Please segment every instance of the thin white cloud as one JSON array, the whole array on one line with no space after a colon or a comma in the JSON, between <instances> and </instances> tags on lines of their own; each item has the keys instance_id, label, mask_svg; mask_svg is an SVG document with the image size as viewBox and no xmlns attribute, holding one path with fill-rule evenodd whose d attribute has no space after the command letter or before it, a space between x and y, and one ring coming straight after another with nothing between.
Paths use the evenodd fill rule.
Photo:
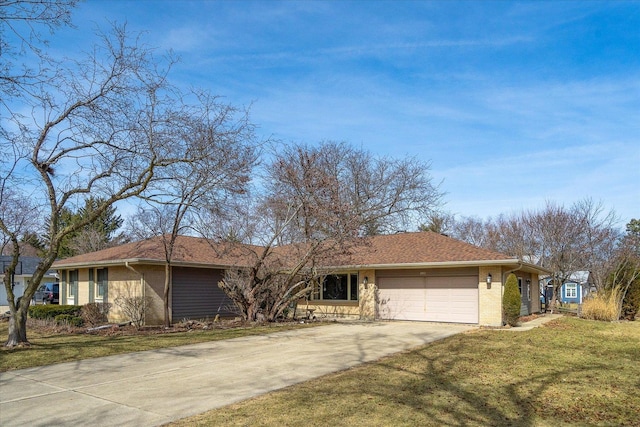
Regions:
<instances>
[{"instance_id":1,"label":"thin white cloud","mask_svg":"<svg viewBox=\"0 0 640 427\"><path fill-rule=\"evenodd\" d=\"M530 37L512 37L510 38L470 40L436 40L413 42L381 43L372 43L356 45L343 45L331 47L302 48L295 46L289 46L285 48L275 49L243 51L243 47L238 45L237 53L224 53L208 58L214 63L250 63L257 67L261 64L282 63L287 60L290 66L296 63L326 63L339 58L354 61L359 58L372 56L377 57L384 55L386 60L400 56L416 55L421 51L439 48L496 48L532 42ZM167 39L163 42L163 46L176 49L189 50L204 46L206 37L200 37L196 31L188 29L172 30Z\"/></svg>"},{"instance_id":2,"label":"thin white cloud","mask_svg":"<svg viewBox=\"0 0 640 427\"><path fill-rule=\"evenodd\" d=\"M341 46L330 48L320 49L318 53L325 54L356 55L356 56L369 54L373 52L398 55L406 52L412 54L417 50L433 48L492 48L508 46L519 44L528 43L533 41L531 37L517 36L495 39L441 39L411 42L404 42L377 44L377 43L347 46Z\"/></svg>"}]
</instances>

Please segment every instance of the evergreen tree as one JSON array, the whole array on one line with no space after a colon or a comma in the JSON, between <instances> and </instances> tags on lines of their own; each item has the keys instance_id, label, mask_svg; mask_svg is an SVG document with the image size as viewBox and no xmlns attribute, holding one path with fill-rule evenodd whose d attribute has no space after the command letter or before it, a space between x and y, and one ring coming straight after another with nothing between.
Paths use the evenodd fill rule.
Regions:
<instances>
[{"instance_id":1,"label":"evergreen tree","mask_svg":"<svg viewBox=\"0 0 640 427\"><path fill-rule=\"evenodd\" d=\"M113 234L123 225L123 220L121 216L116 214L117 210L114 206L111 206L100 214L97 219L86 226L85 229L95 231L101 238L104 243L110 243L116 236ZM85 202L85 206L79 209L77 214L80 219L88 218L100 205L104 203L104 199L90 197Z\"/></svg>"},{"instance_id":2,"label":"evergreen tree","mask_svg":"<svg viewBox=\"0 0 640 427\"><path fill-rule=\"evenodd\" d=\"M506 281L503 297L503 316L506 324L513 326L517 325L520 314L521 301L521 297L516 276L510 273Z\"/></svg>"},{"instance_id":3,"label":"evergreen tree","mask_svg":"<svg viewBox=\"0 0 640 427\"><path fill-rule=\"evenodd\" d=\"M102 249L109 247L114 243L120 243L119 236L115 235L116 231L120 228L123 223L122 217L118 215L115 207L111 206L99 215L96 220L90 222L83 227L74 232L67 234L61 241L58 257L65 258ZM99 198L90 197L84 201L86 203L75 212L67 208L63 209L59 216L58 227L63 228L84 221L92 215L105 200Z\"/></svg>"},{"instance_id":4,"label":"evergreen tree","mask_svg":"<svg viewBox=\"0 0 640 427\"><path fill-rule=\"evenodd\" d=\"M622 300L621 311L621 317L630 320L634 320L640 310L640 220L636 219L632 219L626 226L626 233L620 246L619 264L611 279L610 287L621 286L623 291L626 289Z\"/></svg>"}]
</instances>

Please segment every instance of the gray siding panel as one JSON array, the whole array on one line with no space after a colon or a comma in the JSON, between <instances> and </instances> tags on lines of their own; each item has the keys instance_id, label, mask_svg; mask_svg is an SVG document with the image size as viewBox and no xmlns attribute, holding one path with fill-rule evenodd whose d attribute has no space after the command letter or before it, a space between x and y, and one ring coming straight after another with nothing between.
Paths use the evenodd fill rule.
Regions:
<instances>
[{"instance_id":1,"label":"gray siding panel","mask_svg":"<svg viewBox=\"0 0 640 427\"><path fill-rule=\"evenodd\" d=\"M179 267L173 267L172 307L173 311L173 321L179 321L183 319L196 319L213 318L218 314L222 316L234 316L233 303L219 287L218 283L223 277L224 271L216 269L206 269Z\"/></svg>"}]
</instances>

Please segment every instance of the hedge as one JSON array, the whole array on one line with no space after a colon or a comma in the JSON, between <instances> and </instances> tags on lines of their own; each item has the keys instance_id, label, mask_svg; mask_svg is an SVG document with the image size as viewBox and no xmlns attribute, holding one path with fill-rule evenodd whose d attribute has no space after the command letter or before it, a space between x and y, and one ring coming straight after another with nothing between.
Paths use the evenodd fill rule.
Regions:
<instances>
[{"instance_id":1,"label":"hedge","mask_svg":"<svg viewBox=\"0 0 640 427\"><path fill-rule=\"evenodd\" d=\"M38 319L55 319L56 316L65 314L70 315L74 317L80 317L81 310L82 306L68 305L35 305L29 307L28 313L31 318Z\"/></svg>"},{"instance_id":2,"label":"hedge","mask_svg":"<svg viewBox=\"0 0 640 427\"><path fill-rule=\"evenodd\" d=\"M84 322L82 318L78 317L68 314L60 314L55 316L55 321L58 325L67 324L71 326L78 327L79 327L83 326Z\"/></svg>"}]
</instances>

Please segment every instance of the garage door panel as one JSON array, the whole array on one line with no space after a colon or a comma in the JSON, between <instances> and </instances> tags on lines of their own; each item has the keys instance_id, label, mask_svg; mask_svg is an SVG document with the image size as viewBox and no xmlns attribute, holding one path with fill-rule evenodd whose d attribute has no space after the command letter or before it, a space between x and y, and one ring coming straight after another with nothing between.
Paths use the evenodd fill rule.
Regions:
<instances>
[{"instance_id":1,"label":"garage door panel","mask_svg":"<svg viewBox=\"0 0 640 427\"><path fill-rule=\"evenodd\" d=\"M398 287L395 279L389 278L381 278L378 285L380 290L379 301L379 310L381 317L386 319L403 320L407 320L418 319L424 312L425 289L424 284L424 278L405 278L402 280L401 287Z\"/></svg>"},{"instance_id":2,"label":"garage door panel","mask_svg":"<svg viewBox=\"0 0 640 427\"><path fill-rule=\"evenodd\" d=\"M462 276L458 277L427 277L426 303L427 319L433 321L457 322L466 323L478 323L478 278L474 276Z\"/></svg>"},{"instance_id":3,"label":"garage door panel","mask_svg":"<svg viewBox=\"0 0 640 427\"><path fill-rule=\"evenodd\" d=\"M380 311L384 313L383 317L388 319L407 320L415 319L424 320L419 318L424 312L424 289L420 291L420 296L415 293L405 293L394 291L388 292L381 296L380 301Z\"/></svg>"},{"instance_id":4,"label":"garage door panel","mask_svg":"<svg viewBox=\"0 0 640 427\"><path fill-rule=\"evenodd\" d=\"M461 289L427 289L426 303L427 319L433 321L459 322L462 323L477 323L478 319L477 311L478 309L478 298L477 290L469 289L459 290Z\"/></svg>"},{"instance_id":5,"label":"garage door panel","mask_svg":"<svg viewBox=\"0 0 640 427\"><path fill-rule=\"evenodd\" d=\"M413 277L379 278L379 317L388 319L432 321L466 323L478 323L478 280L477 276L453 276L449 277Z\"/></svg>"}]
</instances>

